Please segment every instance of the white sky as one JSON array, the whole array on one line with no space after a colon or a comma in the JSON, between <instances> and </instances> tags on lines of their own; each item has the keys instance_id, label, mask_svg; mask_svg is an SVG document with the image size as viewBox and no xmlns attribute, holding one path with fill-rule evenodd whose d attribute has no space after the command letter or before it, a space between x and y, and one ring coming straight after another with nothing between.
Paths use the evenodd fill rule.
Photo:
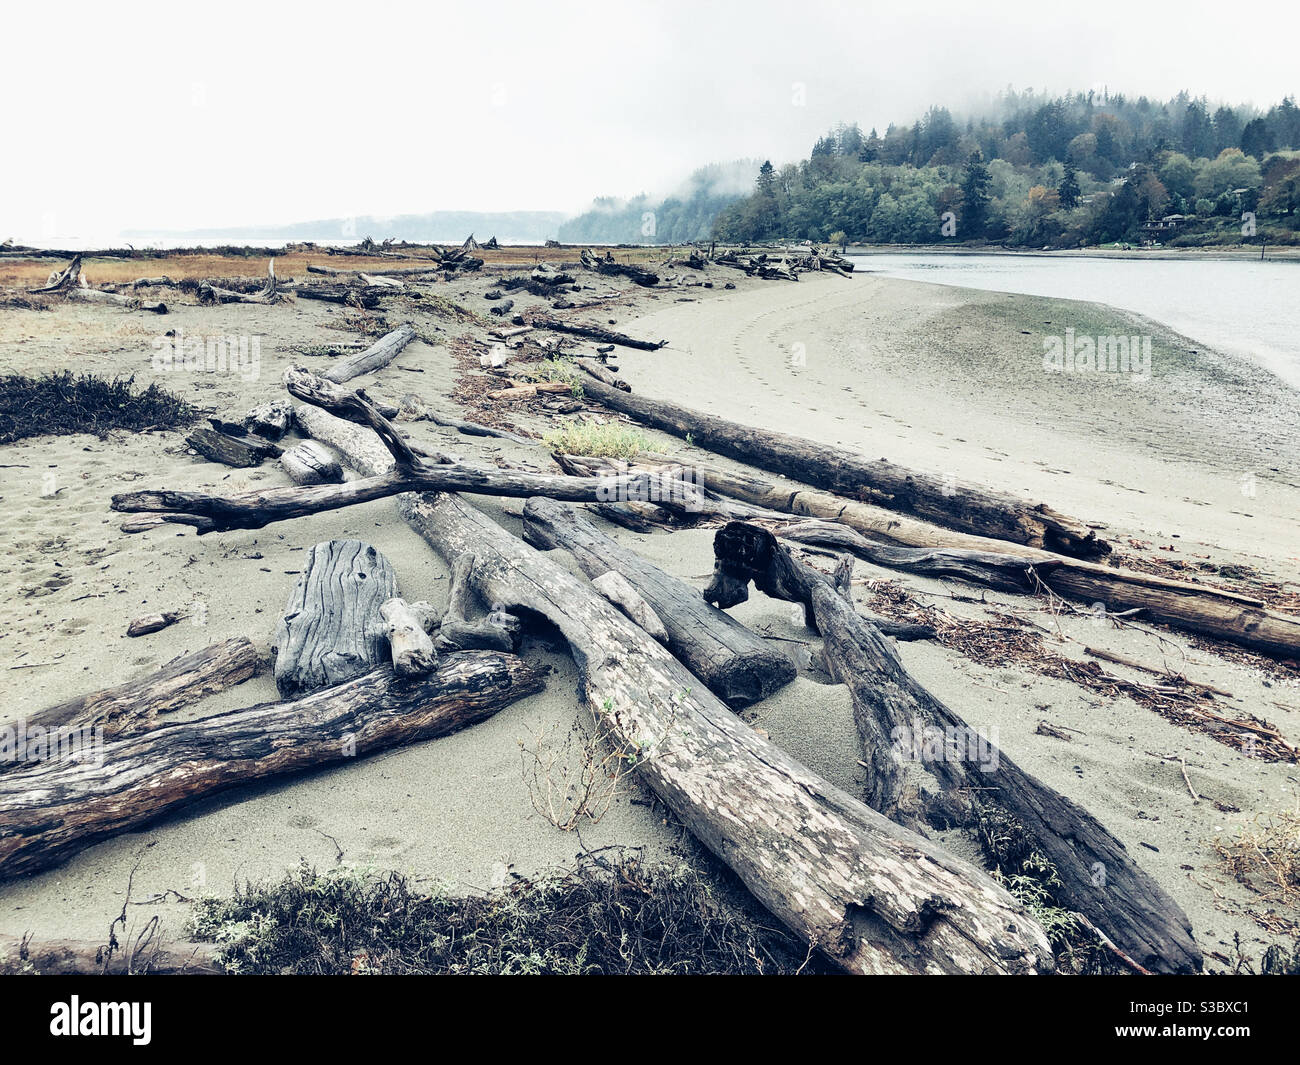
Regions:
<instances>
[{"instance_id":1,"label":"white sky","mask_svg":"<svg viewBox=\"0 0 1300 1065\"><path fill-rule=\"evenodd\" d=\"M831 0L662 0L658 3L574 0L395 3L388 0L195 4L62 0L55 4L7 4L0 20L4 163L0 170L0 237L39 243L127 229L199 228L440 210L583 209L594 196L667 191L700 164L746 157L802 159L817 136L839 120L879 126L915 120L932 101L956 109L1011 84L1056 92L1105 85L1132 95L1168 96L1180 91L1266 105L1299 90L1292 48L1300 22L1300 4L1089 0L1068 10L1049 2L836 3ZM795 83L805 85L804 106L795 105Z\"/></svg>"}]
</instances>

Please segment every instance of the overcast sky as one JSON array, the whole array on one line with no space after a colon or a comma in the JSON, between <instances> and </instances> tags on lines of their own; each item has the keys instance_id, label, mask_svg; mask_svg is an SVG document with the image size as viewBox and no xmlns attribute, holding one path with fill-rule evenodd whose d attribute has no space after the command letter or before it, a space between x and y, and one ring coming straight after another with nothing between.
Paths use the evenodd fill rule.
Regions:
<instances>
[{"instance_id":1,"label":"overcast sky","mask_svg":"<svg viewBox=\"0 0 1300 1065\"><path fill-rule=\"evenodd\" d=\"M1179 91L1266 105L1298 90L1292 49L1300 23L1300 5L1089 1L1066 8L1048 3L838 3L821 0L602 2L331 2L114 3L61 0L56 4L7 4L0 81L5 107L0 236L38 244L134 229L199 228L440 210L583 209L594 196L667 191L699 164L751 157L788 161L804 157L818 135L841 119L878 127L915 120L932 101L958 110L1009 85L1057 92L1106 85L1131 95L1169 96Z\"/></svg>"}]
</instances>

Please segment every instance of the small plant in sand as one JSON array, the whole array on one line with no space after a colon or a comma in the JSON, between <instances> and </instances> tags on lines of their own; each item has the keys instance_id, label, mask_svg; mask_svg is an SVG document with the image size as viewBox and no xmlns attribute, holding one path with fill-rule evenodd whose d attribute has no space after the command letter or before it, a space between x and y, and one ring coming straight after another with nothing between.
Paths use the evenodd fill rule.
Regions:
<instances>
[{"instance_id":1,"label":"small plant in sand","mask_svg":"<svg viewBox=\"0 0 1300 1065\"><path fill-rule=\"evenodd\" d=\"M545 434L544 442L552 451L567 454L627 459L631 459L643 451L649 450L651 445L647 437L639 430L621 423L582 420L568 423L565 427Z\"/></svg>"},{"instance_id":2,"label":"small plant in sand","mask_svg":"<svg viewBox=\"0 0 1300 1065\"><path fill-rule=\"evenodd\" d=\"M1290 904L1300 901L1300 797L1296 806L1271 815L1262 814L1242 826L1236 839L1216 839L1212 845L1227 869L1238 881L1267 901Z\"/></svg>"},{"instance_id":3,"label":"small plant in sand","mask_svg":"<svg viewBox=\"0 0 1300 1065\"><path fill-rule=\"evenodd\" d=\"M597 824L608 811L624 778L650 761L661 742L638 736L624 743L600 717L590 726L579 716L563 740L556 740L558 728L551 725L532 735L531 745L519 740L522 774L535 810L561 831L572 831L585 820ZM676 707L689 692L684 690L671 696ZM612 699L606 698L603 713L612 714L614 709Z\"/></svg>"},{"instance_id":4,"label":"small plant in sand","mask_svg":"<svg viewBox=\"0 0 1300 1065\"><path fill-rule=\"evenodd\" d=\"M582 374L571 361L562 357L556 356L544 360L528 367L527 380L540 383L562 383L568 385L573 398L579 399L583 397Z\"/></svg>"}]
</instances>

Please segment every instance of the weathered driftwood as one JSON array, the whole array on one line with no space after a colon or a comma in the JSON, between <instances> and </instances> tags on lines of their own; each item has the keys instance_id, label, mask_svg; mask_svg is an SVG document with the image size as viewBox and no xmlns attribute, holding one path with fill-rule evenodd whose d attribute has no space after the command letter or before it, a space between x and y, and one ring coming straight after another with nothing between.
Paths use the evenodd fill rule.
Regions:
<instances>
[{"instance_id":1,"label":"weathered driftwood","mask_svg":"<svg viewBox=\"0 0 1300 1065\"><path fill-rule=\"evenodd\" d=\"M31 293L38 294L67 291L77 286L80 282L83 263L83 256L77 253L62 271L56 271L51 273L45 285L39 288L27 290Z\"/></svg>"},{"instance_id":2,"label":"weathered driftwood","mask_svg":"<svg viewBox=\"0 0 1300 1065\"><path fill-rule=\"evenodd\" d=\"M1048 970L1053 963L1044 933L1014 900L983 874L834 788L739 722L683 665L589 588L453 495L417 496L408 492L398 498L399 513L448 560L459 560L479 598L516 613L527 610L550 619L567 638L582 675L584 699L636 761L647 783L717 855L727 862L776 916L851 972L1028 972ZM344 450L344 457L364 475L380 474L395 462L376 463L366 449L354 458Z\"/></svg>"},{"instance_id":3,"label":"weathered driftwood","mask_svg":"<svg viewBox=\"0 0 1300 1065\"><path fill-rule=\"evenodd\" d=\"M655 342L636 339L625 334L597 326L570 322L548 317L534 313L529 318L527 323L530 328L546 330L571 335L604 343L609 343L636 349L654 351L666 345L666 341Z\"/></svg>"},{"instance_id":4,"label":"weathered driftwood","mask_svg":"<svg viewBox=\"0 0 1300 1065\"><path fill-rule=\"evenodd\" d=\"M355 540L334 540L312 546L304 568L292 591L276 630L275 682L282 696L288 698L337 684L370 671L389 659L385 624L380 607L398 594L397 576L388 560L371 545Z\"/></svg>"},{"instance_id":5,"label":"weathered driftwood","mask_svg":"<svg viewBox=\"0 0 1300 1065\"><path fill-rule=\"evenodd\" d=\"M437 262L431 262L425 266L384 268L384 275L393 277L418 276L437 272L439 268ZM315 264L308 264L306 268L309 273L336 276L366 277L366 273L358 269L338 269Z\"/></svg>"},{"instance_id":6,"label":"weathered driftwood","mask_svg":"<svg viewBox=\"0 0 1300 1065\"><path fill-rule=\"evenodd\" d=\"M182 612L174 611L158 612L141 616L131 620L127 626L126 635L133 638L155 633L175 623L185 616Z\"/></svg>"},{"instance_id":7,"label":"weathered driftwood","mask_svg":"<svg viewBox=\"0 0 1300 1065\"><path fill-rule=\"evenodd\" d=\"M121 512L158 514L170 522L191 525L201 533L239 528L261 528L270 523L412 491L443 490L522 497L541 494L578 502L602 502L619 499L669 499L688 510L698 492L678 476L637 473L628 475L584 478L545 475L459 464L435 465L420 458L368 400L301 371L290 371L285 378L295 395L347 416L376 431L380 438L317 407L300 407L294 414L301 429L346 454L366 453L365 462L357 468L388 471L344 484L265 489L225 498L197 492L155 491L125 493L113 496L111 506ZM385 448L402 458L396 463Z\"/></svg>"},{"instance_id":8,"label":"weathered driftwood","mask_svg":"<svg viewBox=\"0 0 1300 1065\"><path fill-rule=\"evenodd\" d=\"M584 382L584 395L652 427L693 440L695 445L821 488L864 499L963 532L1050 548L1070 555L1093 556L1111 550L1085 523L1042 505L972 485L955 483L882 460L868 460L853 452L782 433L752 428L672 403L622 391L598 381Z\"/></svg>"},{"instance_id":9,"label":"weathered driftwood","mask_svg":"<svg viewBox=\"0 0 1300 1065\"><path fill-rule=\"evenodd\" d=\"M518 434L468 421L436 411L414 394L408 394L401 397L397 416L404 420L426 420L443 427L452 428L465 435L480 437L490 437L504 439L523 444L532 443L529 439Z\"/></svg>"},{"instance_id":10,"label":"weathered driftwood","mask_svg":"<svg viewBox=\"0 0 1300 1065\"><path fill-rule=\"evenodd\" d=\"M438 627L437 646L444 650L491 649L511 652L518 644L523 628L519 619L495 605L484 619L474 622L468 620L474 592L469 578L475 562L472 555L463 555L456 558L452 567L448 604Z\"/></svg>"},{"instance_id":11,"label":"weathered driftwood","mask_svg":"<svg viewBox=\"0 0 1300 1065\"><path fill-rule=\"evenodd\" d=\"M391 660L395 673L401 676L421 675L429 672L437 666L437 654L432 640L425 628L422 617L403 599L399 597L385 601L380 608L380 614L386 625L386 634L390 648Z\"/></svg>"},{"instance_id":12,"label":"weathered driftwood","mask_svg":"<svg viewBox=\"0 0 1300 1065\"><path fill-rule=\"evenodd\" d=\"M368 309L375 309L379 306L382 299L397 294L399 290L386 286L362 286L343 284L326 284L315 285L298 284L293 289L294 294L300 298Z\"/></svg>"},{"instance_id":13,"label":"weathered driftwood","mask_svg":"<svg viewBox=\"0 0 1300 1065\"><path fill-rule=\"evenodd\" d=\"M292 701L266 703L189 722L176 722L103 744L103 758L94 765L46 762L0 775L0 879L29 874L56 864L100 840L142 826L181 806L224 789L291 772L334 764L396 746L447 734L482 720L509 703L541 689L540 675L518 658L493 652L470 652L443 657L435 674L397 681L389 666Z\"/></svg>"},{"instance_id":14,"label":"weathered driftwood","mask_svg":"<svg viewBox=\"0 0 1300 1065\"><path fill-rule=\"evenodd\" d=\"M342 467L332 452L320 442L310 439L301 442L281 455L280 462L288 476L298 485L312 485L326 483L340 483L343 479Z\"/></svg>"},{"instance_id":15,"label":"weathered driftwood","mask_svg":"<svg viewBox=\"0 0 1300 1065\"><path fill-rule=\"evenodd\" d=\"M407 322L387 334L366 350L337 363L323 376L326 380L336 383L344 383L356 377L376 371L391 362L416 336L414 328Z\"/></svg>"},{"instance_id":16,"label":"weathered driftwood","mask_svg":"<svg viewBox=\"0 0 1300 1065\"><path fill-rule=\"evenodd\" d=\"M626 578L662 622L667 631L669 648L708 688L735 709L763 699L788 684L797 674L796 666L787 655L720 610L707 603L697 591L601 533L594 525L568 506L540 496L529 500L524 509L524 535L529 544L546 549L563 548L569 551L588 578L594 579L612 571Z\"/></svg>"},{"instance_id":17,"label":"weathered driftwood","mask_svg":"<svg viewBox=\"0 0 1300 1065\"><path fill-rule=\"evenodd\" d=\"M402 515L446 560L473 556L470 580L482 599L550 619L568 641L580 672L582 698L636 768L636 773L707 847L724 860L777 918L847 971L865 973L1024 973L1049 969L1053 963L1044 933L1020 905L983 873L841 792L747 727L673 656L585 584L453 495L400 498Z\"/></svg>"},{"instance_id":18,"label":"weathered driftwood","mask_svg":"<svg viewBox=\"0 0 1300 1065\"><path fill-rule=\"evenodd\" d=\"M220 287L208 282L200 284L197 292L200 302L209 304L239 303L269 305L278 302L280 298L278 284L274 268L274 258L268 262L268 276L264 287L256 293L246 293Z\"/></svg>"},{"instance_id":19,"label":"weathered driftwood","mask_svg":"<svg viewBox=\"0 0 1300 1065\"><path fill-rule=\"evenodd\" d=\"M613 257L612 253L607 251L604 256L598 256L585 248L581 253L581 262L584 267L606 276L624 276L643 287L652 287L658 283L659 279L658 275L651 271L633 264L618 263Z\"/></svg>"},{"instance_id":20,"label":"weathered driftwood","mask_svg":"<svg viewBox=\"0 0 1300 1065\"><path fill-rule=\"evenodd\" d=\"M555 382L531 382L517 384L505 389L495 390L487 393L487 398L495 400L510 400L535 397L540 394L557 394L568 393L573 390L573 386L566 382L559 381Z\"/></svg>"},{"instance_id":21,"label":"weathered driftwood","mask_svg":"<svg viewBox=\"0 0 1300 1065\"><path fill-rule=\"evenodd\" d=\"M0 934L0 972L40 975L217 975L225 972L217 959L225 944L163 939L156 923L151 921L141 932L124 938L128 940L114 948L107 944L85 940L53 939L36 940L32 938Z\"/></svg>"},{"instance_id":22,"label":"weathered driftwood","mask_svg":"<svg viewBox=\"0 0 1300 1065\"><path fill-rule=\"evenodd\" d=\"M97 303L117 306L130 310L141 310L159 314L168 314L168 305L159 301L146 301L134 296L85 287L75 287L65 290L66 298L73 301Z\"/></svg>"},{"instance_id":23,"label":"weathered driftwood","mask_svg":"<svg viewBox=\"0 0 1300 1065\"><path fill-rule=\"evenodd\" d=\"M1270 610L1259 600L1229 591L1040 552L1033 556L1007 554L996 551L906 548L872 542L849 528L811 520L775 530L784 539L846 550L874 564L928 576L958 578L979 585L1021 593L1051 594L1090 604L1101 603L1109 614L1139 609L1147 619L1282 658L1300 660L1300 617Z\"/></svg>"},{"instance_id":24,"label":"weathered driftwood","mask_svg":"<svg viewBox=\"0 0 1300 1065\"><path fill-rule=\"evenodd\" d=\"M268 440L238 431L227 431L234 428L226 422L224 430L214 423L213 427L198 427L185 438L188 445L208 460L239 468L255 467L261 464L265 458L278 456L283 450L280 446Z\"/></svg>"},{"instance_id":25,"label":"weathered driftwood","mask_svg":"<svg viewBox=\"0 0 1300 1065\"><path fill-rule=\"evenodd\" d=\"M847 551L876 565L932 576L955 577L980 585L1021 593L1052 594L1091 605L1101 603L1111 614L1140 608L1148 619L1283 658L1300 658L1300 618L1267 609L1262 601L1243 594L1057 554L1029 546L947 530L910 517L800 485L776 482L694 461L685 468L672 456L644 453L638 456L639 469L689 469L704 492L703 508L720 502L719 514L780 523L782 513L802 519L773 527L780 538ZM576 456L555 456L565 471L589 476L610 470L608 461ZM751 512L726 504L725 499L739 500L756 508Z\"/></svg>"},{"instance_id":26,"label":"weathered driftwood","mask_svg":"<svg viewBox=\"0 0 1300 1065\"><path fill-rule=\"evenodd\" d=\"M603 596L660 643L669 644L669 636L663 622L642 596L623 574L613 571L608 571L591 579L592 586Z\"/></svg>"},{"instance_id":27,"label":"weathered driftwood","mask_svg":"<svg viewBox=\"0 0 1300 1065\"><path fill-rule=\"evenodd\" d=\"M292 422L292 405L283 399L254 407L244 416L242 424L248 432L271 440L280 440L288 430Z\"/></svg>"},{"instance_id":28,"label":"weathered driftwood","mask_svg":"<svg viewBox=\"0 0 1300 1065\"><path fill-rule=\"evenodd\" d=\"M869 803L906 824L919 816L942 828L957 823L975 832L983 821L1017 834L1017 847L1024 855L1035 851L1052 863L1061 884L1053 889L1060 904L1083 914L1145 968L1160 972L1192 972L1201 968L1201 954L1184 911L1129 856L1122 843L1085 810L1024 771L909 675L888 641L856 612L841 585L797 561L767 530L745 523L729 523L715 535L716 576L705 596L725 608L746 599L748 581L770 596L802 603L810 622L823 635L826 663L833 676L850 688L856 722L870 766ZM903 763L914 770L914 779L903 780ZM919 787L919 806L909 792Z\"/></svg>"},{"instance_id":29,"label":"weathered driftwood","mask_svg":"<svg viewBox=\"0 0 1300 1065\"><path fill-rule=\"evenodd\" d=\"M34 727L75 729L103 727L106 739L128 735L154 726L159 714L170 712L251 678L257 672L258 656L252 644L246 637L236 637L174 659L155 672L110 688L100 690L48 708L24 719L28 730Z\"/></svg>"},{"instance_id":30,"label":"weathered driftwood","mask_svg":"<svg viewBox=\"0 0 1300 1065\"><path fill-rule=\"evenodd\" d=\"M593 377L611 387L630 392L632 387L625 381L617 377L607 362L603 364L594 360L586 358L578 358L574 360L579 367Z\"/></svg>"}]
</instances>

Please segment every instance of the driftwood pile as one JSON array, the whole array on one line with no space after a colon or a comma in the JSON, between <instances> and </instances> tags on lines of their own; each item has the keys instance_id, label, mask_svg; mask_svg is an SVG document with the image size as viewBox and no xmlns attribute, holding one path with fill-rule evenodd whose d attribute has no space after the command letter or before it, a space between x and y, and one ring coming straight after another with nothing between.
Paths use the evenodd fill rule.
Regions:
<instances>
[{"instance_id":1,"label":"driftwood pile","mask_svg":"<svg viewBox=\"0 0 1300 1065\"><path fill-rule=\"evenodd\" d=\"M1047 935L1026 909L982 869L937 845L926 833L955 827L980 840L995 823L1052 866L1057 904L1077 913L1134 972L1194 972L1202 963L1186 915L1089 812L1022 770L907 673L890 639L931 638L933 631L862 614L851 600L851 559L1022 592L1096 601L1281 657L1300 657L1300 621L1240 596L1102 565L1109 547L1085 521L980 485L956 483L791 436L751 428L631 392L606 359L615 345L654 352L662 344L534 311L494 334L503 342L541 333L600 342L605 360L581 359L583 400L795 483L646 455L638 466L558 454L559 475L420 452L392 420L429 420L473 436L528 439L437 411L412 395L388 406L343 385L389 364L415 334L404 324L322 376L290 369L283 384L300 405L269 404L190 436L196 451L229 465L277 455L296 485L225 496L159 489L115 495L127 532L173 522L206 533L253 528L391 496L399 514L445 561L453 577L446 610L402 597L399 576L371 544L341 539L314 545L276 629L275 677L282 700L180 724L159 724L158 715L247 676L250 647L218 645L144 680L48 710L42 720L105 728L105 768L90 769L53 758L0 771L0 878L49 867L85 846L225 787L463 728L541 686L538 674L516 655L525 622L543 618L564 637L578 666L581 698L638 778L790 929L848 973L1036 973L1055 966ZM868 780L862 799L845 794L745 725L733 711L768 697L795 679L795 662L725 611L746 598L749 586L800 606L807 626L821 637L827 671L850 692ZM572 503L627 523L717 522L714 578L703 595L601 532ZM692 251L682 266L730 265L758 277L793 279L803 270L851 268L815 247L769 256ZM899 730L976 740L979 756L908 757ZM473 507L461 493L524 499L522 540ZM544 265L500 287L561 300L575 277ZM583 268L655 286L657 275L586 252ZM787 544L827 547L841 557L832 577L800 563ZM473 239L405 276L472 262ZM516 381L501 397L570 389L569 383ZM558 547L572 555L582 578L545 554ZM365 289L394 290L381 275L361 275ZM279 444L291 427L304 439Z\"/></svg>"}]
</instances>

